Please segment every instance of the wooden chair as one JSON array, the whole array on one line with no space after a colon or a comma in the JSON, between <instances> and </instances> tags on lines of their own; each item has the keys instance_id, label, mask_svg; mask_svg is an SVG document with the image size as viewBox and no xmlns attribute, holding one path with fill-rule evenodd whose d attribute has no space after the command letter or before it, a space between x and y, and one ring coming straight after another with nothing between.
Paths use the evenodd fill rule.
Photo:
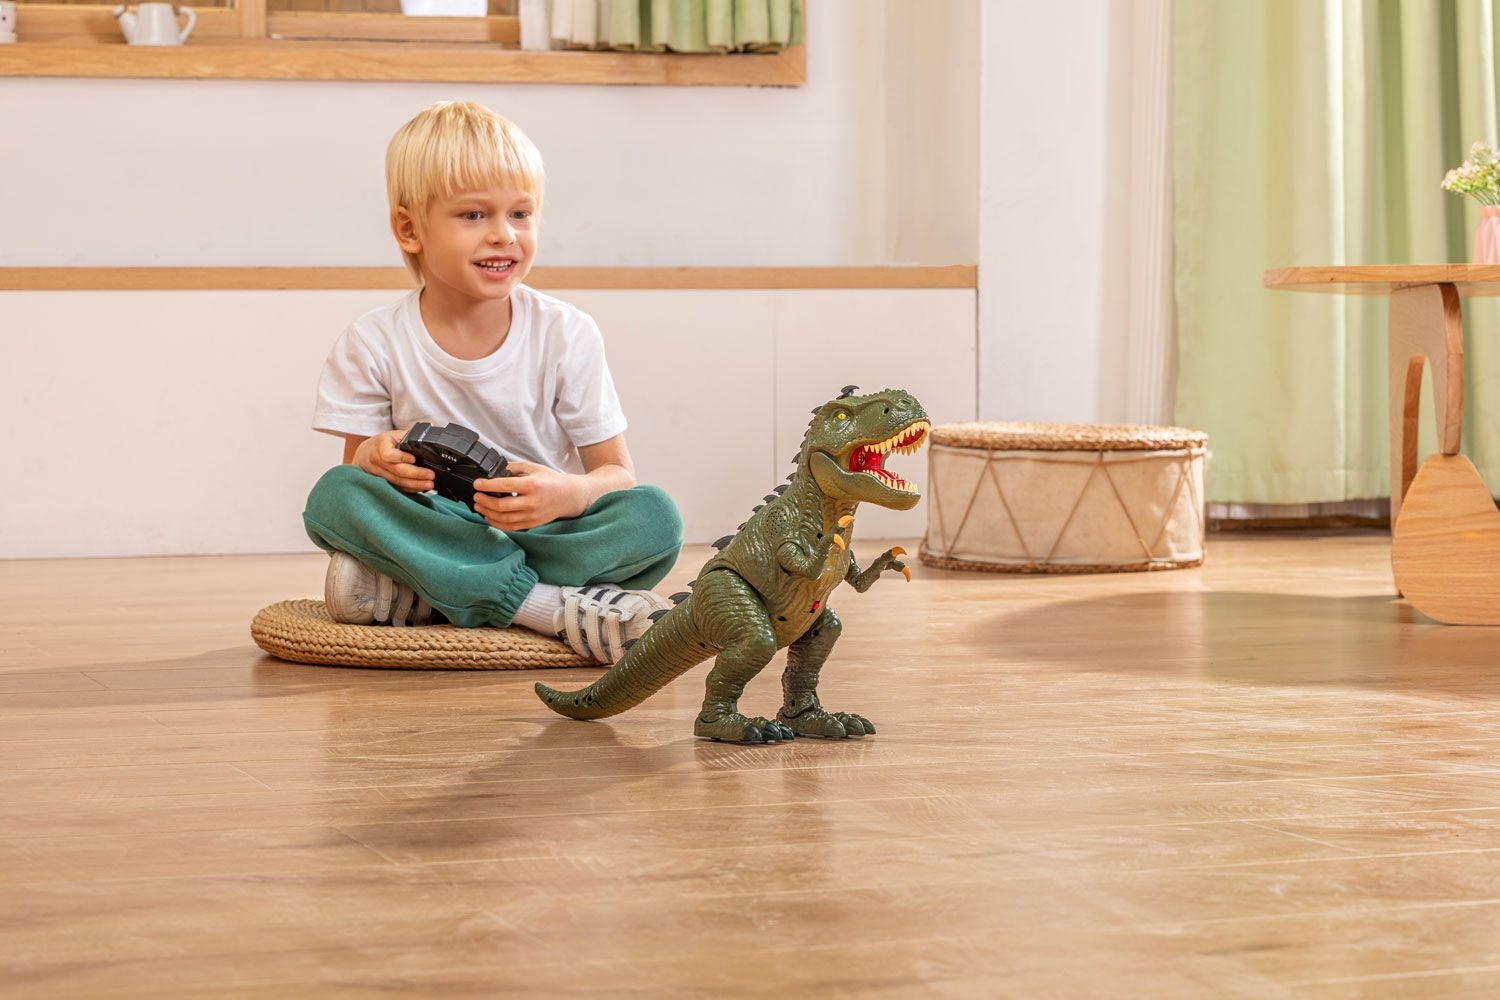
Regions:
<instances>
[{"instance_id":1,"label":"wooden chair","mask_svg":"<svg viewBox=\"0 0 1500 1000\"><path fill-rule=\"evenodd\" d=\"M1393 569L1397 589L1424 615L1447 624L1500 625L1500 511L1474 465L1459 453L1464 390L1462 323L1459 293L1453 284L1440 283L1393 289L1390 296L1391 414ZM1423 365L1431 364L1439 450L1416 470L1418 417Z\"/></svg>"}]
</instances>

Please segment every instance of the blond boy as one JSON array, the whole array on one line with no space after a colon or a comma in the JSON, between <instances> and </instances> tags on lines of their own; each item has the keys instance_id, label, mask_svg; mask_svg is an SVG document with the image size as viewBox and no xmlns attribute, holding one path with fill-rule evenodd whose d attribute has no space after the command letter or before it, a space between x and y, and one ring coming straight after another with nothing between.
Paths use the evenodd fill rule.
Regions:
<instances>
[{"instance_id":1,"label":"blond boy","mask_svg":"<svg viewBox=\"0 0 1500 1000\"><path fill-rule=\"evenodd\" d=\"M575 650L607 664L649 625L649 613L671 605L649 590L670 571L682 542L680 513L664 491L637 483L624 435L626 423L607 365L599 329L585 312L523 285L537 251L544 176L540 154L518 127L473 103L438 102L405 124L389 143L386 166L392 230L419 289L354 321L332 348L320 379L313 428L344 438L344 463L325 474L310 493L303 521L312 540L332 555L324 588L329 611L339 621L363 624L424 624L440 615L458 626L524 626L564 638ZM417 421L463 424L507 457L516 478L476 482L475 509L430 493L434 475L398 447L406 431Z\"/></svg>"}]
</instances>

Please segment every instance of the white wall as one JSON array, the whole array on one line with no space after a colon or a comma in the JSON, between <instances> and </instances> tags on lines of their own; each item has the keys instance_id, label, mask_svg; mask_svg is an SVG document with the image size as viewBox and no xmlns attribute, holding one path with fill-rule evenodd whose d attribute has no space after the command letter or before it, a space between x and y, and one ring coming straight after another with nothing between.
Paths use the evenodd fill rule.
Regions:
<instances>
[{"instance_id":1,"label":"white wall","mask_svg":"<svg viewBox=\"0 0 1500 1000\"><path fill-rule=\"evenodd\" d=\"M1129 204L1132 7L1139 0L1072 0L1064 5L992 1L981 4L979 271L979 394L981 419L1081 421L1120 421L1127 415L1126 356L1130 317Z\"/></svg>"},{"instance_id":2,"label":"white wall","mask_svg":"<svg viewBox=\"0 0 1500 1000\"><path fill-rule=\"evenodd\" d=\"M884 65L887 256L898 261L976 261L978 249L979 143L980 4L975 0L945 0L935 3L888 0Z\"/></svg>"}]
</instances>

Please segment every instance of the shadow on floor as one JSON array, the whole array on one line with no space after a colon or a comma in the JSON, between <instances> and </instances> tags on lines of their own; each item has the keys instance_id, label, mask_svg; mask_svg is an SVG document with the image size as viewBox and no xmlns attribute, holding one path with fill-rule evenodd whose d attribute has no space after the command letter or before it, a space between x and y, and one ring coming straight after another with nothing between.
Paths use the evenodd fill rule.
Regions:
<instances>
[{"instance_id":1,"label":"shadow on floor","mask_svg":"<svg viewBox=\"0 0 1500 1000\"><path fill-rule=\"evenodd\" d=\"M977 620L971 640L976 649L1010 662L1053 663L1074 670L1194 676L1228 683L1301 686L1362 684L1466 693L1500 688L1500 628L1446 626L1432 623L1394 596L1321 597L1270 593L1176 591L1122 595L1057 602Z\"/></svg>"}]
</instances>

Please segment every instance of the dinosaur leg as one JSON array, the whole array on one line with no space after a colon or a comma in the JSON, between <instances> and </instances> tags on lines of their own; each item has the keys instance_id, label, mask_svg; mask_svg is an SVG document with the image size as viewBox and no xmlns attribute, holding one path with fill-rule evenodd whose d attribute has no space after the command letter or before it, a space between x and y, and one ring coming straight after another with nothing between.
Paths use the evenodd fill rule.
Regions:
<instances>
[{"instance_id":1,"label":"dinosaur leg","mask_svg":"<svg viewBox=\"0 0 1500 1000\"><path fill-rule=\"evenodd\" d=\"M816 690L821 668L841 632L841 623L832 609L825 608L817 623L788 647L788 665L783 675L784 704L778 714L778 720L791 728L797 735L832 739L857 738L875 734L875 728L866 718L850 713L825 711L820 704Z\"/></svg>"},{"instance_id":2,"label":"dinosaur leg","mask_svg":"<svg viewBox=\"0 0 1500 1000\"><path fill-rule=\"evenodd\" d=\"M723 569L704 574L694 589L694 600L709 639L720 651L707 678L705 702L693 730L697 737L736 743L771 743L794 738L791 730L773 719L743 716L736 705L746 684L764 668L778 650L774 630L761 597L737 574Z\"/></svg>"}]
</instances>

